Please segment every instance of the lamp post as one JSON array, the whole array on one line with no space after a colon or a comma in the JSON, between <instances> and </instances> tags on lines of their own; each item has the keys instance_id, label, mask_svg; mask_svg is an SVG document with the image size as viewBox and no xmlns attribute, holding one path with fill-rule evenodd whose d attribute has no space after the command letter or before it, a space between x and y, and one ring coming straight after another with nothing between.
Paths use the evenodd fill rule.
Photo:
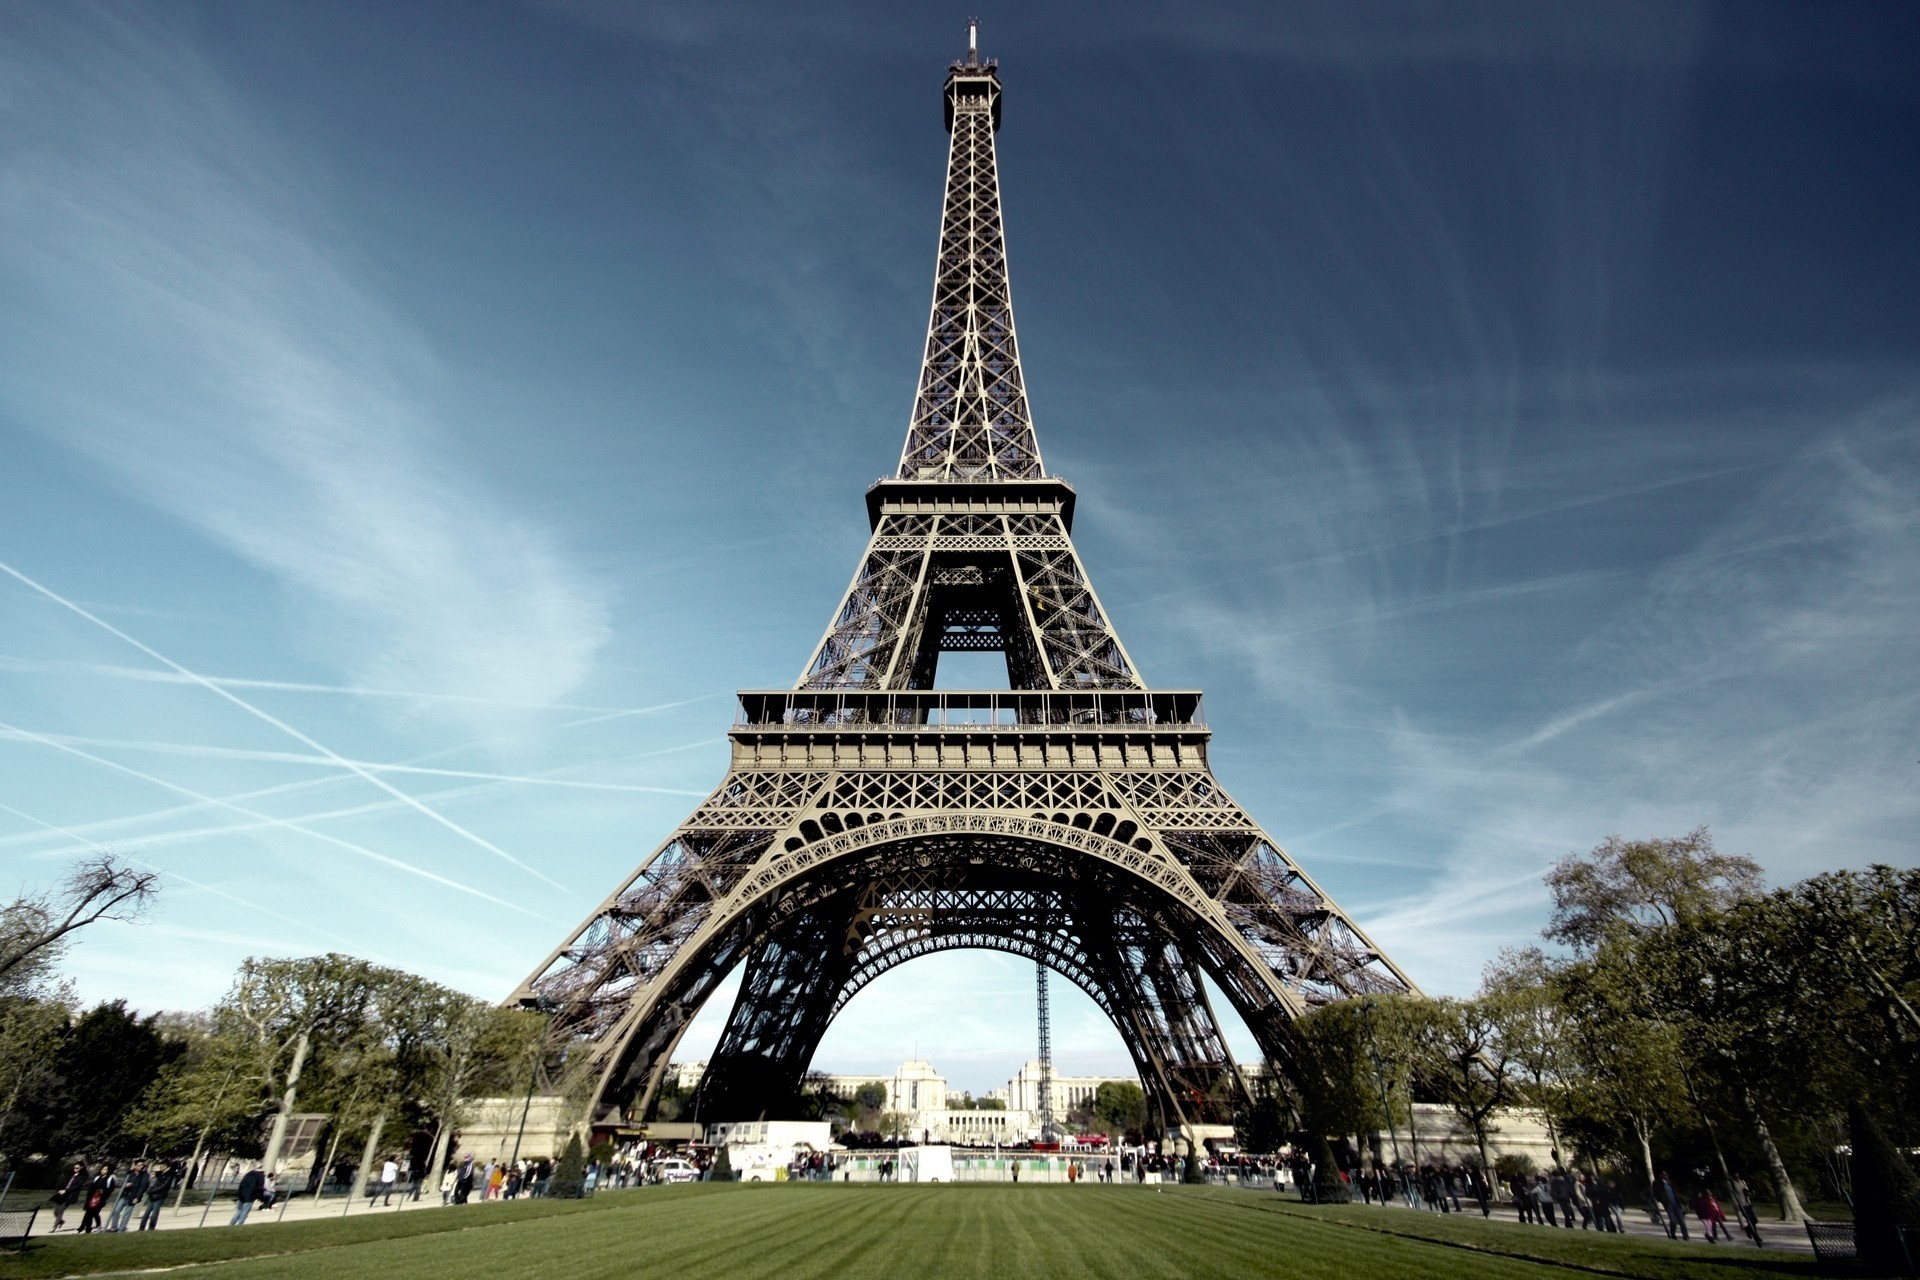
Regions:
<instances>
[{"instance_id":1,"label":"lamp post","mask_svg":"<svg viewBox=\"0 0 1920 1280\"><path fill-rule=\"evenodd\" d=\"M532 1097L535 1089L547 1039L550 1034L554 1015L560 1007L554 1002L543 997L534 999L533 1008L546 1015L546 1021L530 1065L528 1087L523 1105L523 1110L509 1166L517 1166L518 1157L529 1115Z\"/></svg>"},{"instance_id":2,"label":"lamp post","mask_svg":"<svg viewBox=\"0 0 1920 1280\"><path fill-rule=\"evenodd\" d=\"M1369 1044L1369 1051L1374 1065L1377 1085L1390 1134L1396 1177L1400 1176L1401 1157L1397 1139L1397 1128L1393 1120L1391 1101L1387 1086L1383 1062L1378 1050L1375 1034L1375 1020L1376 1000L1371 996L1360 1002L1365 1018Z\"/></svg>"}]
</instances>

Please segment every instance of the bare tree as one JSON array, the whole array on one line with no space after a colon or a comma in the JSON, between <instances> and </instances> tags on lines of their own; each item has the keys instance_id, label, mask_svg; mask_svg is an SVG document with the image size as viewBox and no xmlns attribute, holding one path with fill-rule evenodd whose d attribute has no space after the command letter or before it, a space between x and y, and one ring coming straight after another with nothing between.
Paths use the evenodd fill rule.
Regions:
<instances>
[{"instance_id":1,"label":"bare tree","mask_svg":"<svg viewBox=\"0 0 1920 1280\"><path fill-rule=\"evenodd\" d=\"M0 990L21 988L41 978L55 963L74 932L102 920L129 920L144 912L156 894L160 876L157 871L135 869L108 851L81 861L55 891L36 896L24 894L0 911Z\"/></svg>"}]
</instances>

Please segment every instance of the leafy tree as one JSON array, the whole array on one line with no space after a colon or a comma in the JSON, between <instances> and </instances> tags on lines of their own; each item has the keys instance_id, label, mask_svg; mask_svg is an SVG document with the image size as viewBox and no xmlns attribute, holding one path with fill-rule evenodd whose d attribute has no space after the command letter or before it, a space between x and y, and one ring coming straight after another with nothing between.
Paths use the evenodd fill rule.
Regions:
<instances>
[{"instance_id":1,"label":"leafy tree","mask_svg":"<svg viewBox=\"0 0 1920 1280\"><path fill-rule=\"evenodd\" d=\"M1266 1154L1277 1151L1286 1142L1288 1121L1275 1074L1268 1070L1255 1076L1250 1082L1250 1101L1235 1117L1235 1141L1245 1152ZM1141 1106L1141 1114L1144 1119L1144 1097Z\"/></svg>"},{"instance_id":2,"label":"leafy tree","mask_svg":"<svg viewBox=\"0 0 1920 1280\"><path fill-rule=\"evenodd\" d=\"M1468 1000L1444 999L1426 1001L1416 1030L1417 1062L1422 1080L1474 1134L1483 1170L1491 1167L1487 1144L1494 1114L1514 1098L1513 1043L1527 1033L1528 1010L1505 1003L1497 995Z\"/></svg>"},{"instance_id":3,"label":"leafy tree","mask_svg":"<svg viewBox=\"0 0 1920 1280\"><path fill-rule=\"evenodd\" d=\"M440 987L429 1009L428 1033L419 1045L417 1065L409 1074L418 1094L421 1116L433 1131L427 1168L436 1173L444 1167L450 1135L462 1122L465 1099L505 1092L507 1072L530 1057L529 1045L544 1043L545 1019L531 1011L503 1008Z\"/></svg>"},{"instance_id":4,"label":"leafy tree","mask_svg":"<svg viewBox=\"0 0 1920 1280\"><path fill-rule=\"evenodd\" d=\"M584 1193L586 1155L578 1132L570 1136L561 1156L556 1165L551 1184L551 1194L557 1198L580 1198Z\"/></svg>"},{"instance_id":5,"label":"leafy tree","mask_svg":"<svg viewBox=\"0 0 1920 1280\"><path fill-rule=\"evenodd\" d=\"M887 1086L881 1082L871 1081L857 1087L854 1093L854 1100L859 1112L859 1120L862 1128L873 1128L877 1125L879 1116L887 1101Z\"/></svg>"},{"instance_id":6,"label":"leafy tree","mask_svg":"<svg viewBox=\"0 0 1920 1280\"><path fill-rule=\"evenodd\" d=\"M11 1169L25 1156L46 1147L46 1131L57 1100L60 1082L56 1059L75 1007L70 987L39 983L29 992L0 993L0 1152Z\"/></svg>"},{"instance_id":7,"label":"leafy tree","mask_svg":"<svg viewBox=\"0 0 1920 1280\"><path fill-rule=\"evenodd\" d=\"M1564 857L1545 877L1555 905L1544 936L1585 954L1612 933L1642 934L1679 923L1690 915L1722 909L1760 892L1763 882L1759 865L1744 857L1717 853L1707 828L1701 826L1683 837L1629 841L1613 835L1589 853Z\"/></svg>"},{"instance_id":8,"label":"leafy tree","mask_svg":"<svg viewBox=\"0 0 1920 1280\"><path fill-rule=\"evenodd\" d=\"M338 1057L357 1065L367 1050L365 1026L370 1016L375 967L357 958L334 954L297 959L248 959L242 966L232 989L214 1011L216 1029L244 1047L245 1060L242 1084L277 1113L263 1161L270 1169L278 1162L286 1121L296 1107L302 1079L311 1061L320 1083L343 1072L328 1069L327 1058Z\"/></svg>"},{"instance_id":9,"label":"leafy tree","mask_svg":"<svg viewBox=\"0 0 1920 1280\"><path fill-rule=\"evenodd\" d=\"M1638 1012L1639 982L1600 955L1555 968L1551 986L1564 1011L1562 1050L1568 1059L1559 1122L1576 1133L1587 1150L1599 1149L1637 1161L1647 1185L1655 1181L1654 1134L1679 1121L1683 1095L1681 1039L1673 1025L1645 1018Z\"/></svg>"},{"instance_id":10,"label":"leafy tree","mask_svg":"<svg viewBox=\"0 0 1920 1280\"><path fill-rule=\"evenodd\" d=\"M1551 1148L1557 1152L1562 1145L1560 1123L1571 1113L1574 1063L1567 1005L1554 979L1562 966L1549 959L1539 948L1503 949L1483 972L1480 997L1498 1010L1500 1039L1519 1082L1516 1092L1541 1110L1547 1123Z\"/></svg>"},{"instance_id":11,"label":"leafy tree","mask_svg":"<svg viewBox=\"0 0 1920 1280\"><path fill-rule=\"evenodd\" d=\"M1095 1117L1115 1135L1138 1129L1145 1122L1147 1110L1144 1091L1140 1085L1129 1081L1104 1081L1097 1086L1093 1099L1092 1110Z\"/></svg>"},{"instance_id":12,"label":"leafy tree","mask_svg":"<svg viewBox=\"0 0 1920 1280\"><path fill-rule=\"evenodd\" d=\"M1338 1001L1313 1010L1293 1023L1295 1044L1294 1082L1299 1090L1303 1124L1310 1129L1341 1133L1371 1133L1406 1122L1424 1001L1416 997L1390 996Z\"/></svg>"},{"instance_id":13,"label":"leafy tree","mask_svg":"<svg viewBox=\"0 0 1920 1280\"><path fill-rule=\"evenodd\" d=\"M731 1164L730 1148L722 1144L708 1170L706 1180L717 1182L729 1182L734 1180L736 1176Z\"/></svg>"},{"instance_id":14,"label":"leafy tree","mask_svg":"<svg viewBox=\"0 0 1920 1280\"><path fill-rule=\"evenodd\" d=\"M125 1131L131 1108L171 1061L185 1053L185 1045L165 1039L157 1028L155 1015L142 1019L127 1010L124 1000L103 1003L79 1018L64 1035L56 1057L56 1070L63 1083L57 1120L50 1138L53 1148L63 1153L80 1152L95 1156L119 1156L139 1150L140 1141Z\"/></svg>"}]
</instances>

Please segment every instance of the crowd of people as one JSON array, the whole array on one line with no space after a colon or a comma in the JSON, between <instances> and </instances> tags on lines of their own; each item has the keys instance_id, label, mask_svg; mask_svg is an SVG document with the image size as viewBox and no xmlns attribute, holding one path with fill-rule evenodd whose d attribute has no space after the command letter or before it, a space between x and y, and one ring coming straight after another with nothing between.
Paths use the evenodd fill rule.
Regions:
<instances>
[{"instance_id":1,"label":"crowd of people","mask_svg":"<svg viewBox=\"0 0 1920 1280\"><path fill-rule=\"evenodd\" d=\"M89 1169L84 1162L74 1162L51 1198L54 1231L64 1229L69 1209L78 1206L82 1214L77 1229L82 1234L98 1230L115 1233L126 1231L136 1209L142 1209L137 1230L154 1230L165 1202L186 1175L184 1161L149 1162L143 1159L133 1160L122 1175L111 1160Z\"/></svg>"},{"instance_id":2,"label":"crowd of people","mask_svg":"<svg viewBox=\"0 0 1920 1280\"><path fill-rule=\"evenodd\" d=\"M1511 1207L1521 1223L1624 1234L1630 1198L1613 1179L1557 1166L1548 1171L1519 1171L1491 1180L1475 1164L1370 1163L1338 1172L1352 1194L1366 1203L1386 1204L1401 1200L1409 1207L1445 1214L1476 1208L1487 1218L1498 1208ZM1708 1243L1732 1238L1727 1211L1711 1187L1702 1183L1686 1194L1668 1173L1661 1173L1649 1191L1644 1207L1651 1223L1673 1238L1692 1239L1687 1217L1693 1216ZM1302 1155L1265 1158L1240 1157L1227 1168L1242 1177L1271 1176L1277 1190L1290 1181L1301 1200L1315 1199L1315 1167ZM1741 1233L1758 1244L1761 1240L1750 1187L1743 1177L1734 1175L1727 1190Z\"/></svg>"}]
</instances>

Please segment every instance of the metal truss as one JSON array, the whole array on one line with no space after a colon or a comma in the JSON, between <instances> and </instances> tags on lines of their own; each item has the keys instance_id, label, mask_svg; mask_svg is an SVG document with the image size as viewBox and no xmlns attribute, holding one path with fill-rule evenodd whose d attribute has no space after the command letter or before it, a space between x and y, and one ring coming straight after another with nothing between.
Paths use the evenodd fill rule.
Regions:
<instances>
[{"instance_id":1,"label":"metal truss","mask_svg":"<svg viewBox=\"0 0 1920 1280\"><path fill-rule=\"evenodd\" d=\"M994 141L999 122L998 70L975 59L954 65L946 89L950 150L934 292L924 357L913 414L898 473L903 480L996 480L1037 478L1045 475L1026 398L1014 326Z\"/></svg>"},{"instance_id":2,"label":"metal truss","mask_svg":"<svg viewBox=\"0 0 1920 1280\"><path fill-rule=\"evenodd\" d=\"M850 998L890 968L941 950L982 947L1024 957L1070 979L1112 1018L1158 1113L1169 1123L1224 1119L1247 1095L1209 999L1209 985L1230 1004L1284 1080L1293 1060L1291 1022L1309 1007L1354 995L1415 990L1411 981L1214 780L1198 692L1147 689L1101 607L1071 540L1072 488L1042 473L1015 349L992 143L1001 105L997 70L971 56L948 75L947 110L953 140L928 351L899 477L877 482L866 496L873 536L833 621L793 689L744 691L723 784L520 985L513 998L557 1010L552 1026L598 1066L597 1118L645 1115L679 1036L729 971L743 978L696 1103L705 1119L731 1120L790 1108L822 1035ZM934 689L940 653L1002 652L1009 688L993 692Z\"/></svg>"},{"instance_id":3,"label":"metal truss","mask_svg":"<svg viewBox=\"0 0 1920 1280\"><path fill-rule=\"evenodd\" d=\"M1144 688L1096 596L1057 505L1047 512L883 513L841 605L796 687L812 689L932 689L940 651L1000 651L1006 655L1010 687L1027 689Z\"/></svg>"}]
</instances>

